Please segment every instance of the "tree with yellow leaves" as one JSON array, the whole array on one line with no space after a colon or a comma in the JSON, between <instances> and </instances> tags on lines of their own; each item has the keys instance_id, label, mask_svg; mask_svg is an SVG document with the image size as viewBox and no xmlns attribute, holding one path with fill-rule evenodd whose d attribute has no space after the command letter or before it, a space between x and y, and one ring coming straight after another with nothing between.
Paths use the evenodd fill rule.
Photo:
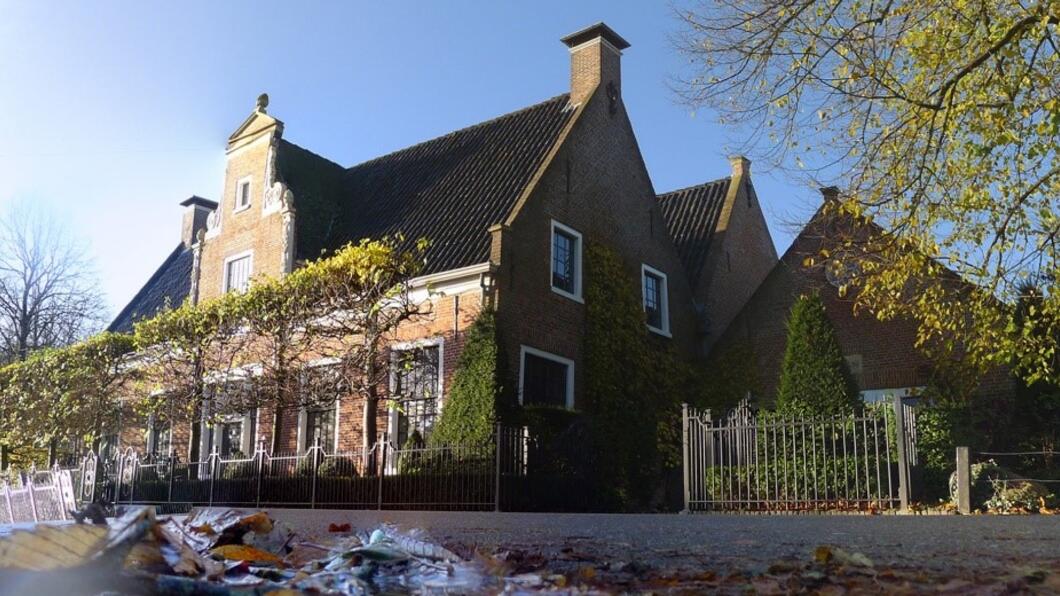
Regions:
<instances>
[{"instance_id":1,"label":"tree with yellow leaves","mask_svg":"<svg viewBox=\"0 0 1060 596\"><path fill-rule=\"evenodd\" d=\"M959 355L980 368L1009 363L1028 381L1060 378L1056 341L1060 309L1058 242L1060 227L1060 1L969 1L718 0L681 13L685 24L680 48L690 58L695 72L681 82L680 91L691 104L715 109L724 121L741 126L751 149L778 165L800 169L817 182L836 182L844 191L826 209L874 223L875 235L833 239L834 248L859 261L859 273L850 280L858 306L883 319L908 316L919 324L918 345L939 357ZM1015 306L1029 281L1044 290L1034 312L1017 315ZM956 283L931 283L938 279L961 280Z\"/></svg>"}]
</instances>

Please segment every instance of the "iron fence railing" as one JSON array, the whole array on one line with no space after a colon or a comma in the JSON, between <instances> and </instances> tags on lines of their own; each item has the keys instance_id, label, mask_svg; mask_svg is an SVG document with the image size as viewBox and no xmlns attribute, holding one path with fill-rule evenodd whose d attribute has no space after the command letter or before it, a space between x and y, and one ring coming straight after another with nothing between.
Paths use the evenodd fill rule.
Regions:
<instances>
[{"instance_id":1,"label":"iron fence railing","mask_svg":"<svg viewBox=\"0 0 1060 596\"><path fill-rule=\"evenodd\" d=\"M899 400L892 403L868 406L860 412L844 416L802 418L754 411L746 402L716 421L709 411L699 412L685 405L683 416L684 499L686 511L784 511L904 509L908 506L911 470L916 461L915 411L909 403Z\"/></svg>"},{"instance_id":2,"label":"iron fence railing","mask_svg":"<svg viewBox=\"0 0 1060 596\"><path fill-rule=\"evenodd\" d=\"M399 448L385 437L363 452L326 452L319 444L301 453L270 453L260 446L251 457L225 459L215 452L202 461L182 463L173 458L147 459L129 449L110 462L89 453L81 467L80 500L122 504L150 504L173 512L197 506L286 507L366 509L487 510L533 510L537 504L530 494L550 492L559 486L568 497L557 509L587 509L586 480L577 474L553 474L550 463L559 458L556 449L525 429L498 426L489 445L460 444Z\"/></svg>"},{"instance_id":3,"label":"iron fence railing","mask_svg":"<svg viewBox=\"0 0 1060 596\"><path fill-rule=\"evenodd\" d=\"M76 508L75 487L71 470L57 467L40 471L32 468L27 472L19 473L12 478L0 482L0 524L6 524L52 520L64 520L70 518L70 512Z\"/></svg>"}]
</instances>

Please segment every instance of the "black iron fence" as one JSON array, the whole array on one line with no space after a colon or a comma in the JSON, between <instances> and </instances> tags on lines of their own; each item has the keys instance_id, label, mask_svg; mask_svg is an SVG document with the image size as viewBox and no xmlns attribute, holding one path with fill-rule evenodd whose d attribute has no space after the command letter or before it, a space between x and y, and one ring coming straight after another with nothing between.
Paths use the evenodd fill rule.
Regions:
<instances>
[{"instance_id":1,"label":"black iron fence","mask_svg":"<svg viewBox=\"0 0 1060 596\"><path fill-rule=\"evenodd\" d=\"M840 510L857 512L908 507L911 471L917 463L915 409L902 399L893 402L866 406L863 411L845 416L801 418L754 411L746 402L717 420L707 411L699 412L685 405L683 417L684 495L685 511L759 511L766 512Z\"/></svg>"},{"instance_id":2,"label":"black iron fence","mask_svg":"<svg viewBox=\"0 0 1060 596\"><path fill-rule=\"evenodd\" d=\"M260 447L250 457L226 458L214 453L202 461L185 463L172 458L146 459L129 449L111 462L89 454L82 466L81 500L123 504L149 504L174 512L196 506L282 507L369 509L466 510L583 510L591 507L587 483L577 475L555 470L553 462L565 456L554 446L533 435L525 428L497 427L490 445L453 445L400 448L385 437L363 452L326 452L319 444L302 453L273 454ZM551 501L537 497L551 494Z\"/></svg>"}]
</instances>

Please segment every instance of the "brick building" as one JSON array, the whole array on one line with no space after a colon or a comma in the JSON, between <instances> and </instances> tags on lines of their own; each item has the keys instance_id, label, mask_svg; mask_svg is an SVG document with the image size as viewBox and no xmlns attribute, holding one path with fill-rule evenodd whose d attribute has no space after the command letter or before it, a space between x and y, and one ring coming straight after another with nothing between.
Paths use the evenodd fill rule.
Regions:
<instances>
[{"instance_id":1,"label":"brick building","mask_svg":"<svg viewBox=\"0 0 1060 596\"><path fill-rule=\"evenodd\" d=\"M179 244L112 323L111 331L130 331L134 322L170 304L200 301L245 288L258 276L282 276L307 261L355 240L402 233L406 238L431 240L424 272L413 284L431 304L431 315L403 325L390 348L393 352L412 351L414 367L392 372L391 388L404 407L382 414L381 426L399 442L413 429L428 430L443 403L463 342L463 333L487 302L494 305L499 333L519 402L577 409L583 391L581 370L585 314L582 253L587 242L598 242L616 250L643 291L646 330L691 359L703 356L773 266L777 259L750 177L749 161L733 157L730 177L658 196L647 172L622 99L621 56L630 44L602 23L562 38L570 54L570 90L543 102L351 167L342 166L284 139L284 124L268 113L266 96L228 139L223 191L217 202L197 197L187 199ZM189 429L151 428L123 433L123 443L149 451L172 450L179 456L195 459L211 451L248 453L262 438L282 450L303 450L318 436L325 446L346 451L360 446L364 404L354 395L337 395L334 409L288 412L279 425L264 410Z\"/></svg>"},{"instance_id":2,"label":"brick building","mask_svg":"<svg viewBox=\"0 0 1060 596\"><path fill-rule=\"evenodd\" d=\"M820 296L850 370L866 402L878 401L888 396L911 396L926 386L935 370L932 362L916 347L917 327L915 322L903 319L880 321L869 313L855 313L853 297L840 295L839 287L848 268L857 265L844 257L834 241L839 238L855 238L866 231L845 219L841 221L825 216L820 209L802 230L752 295L742 306L716 344L716 349L725 350L736 346L749 347L754 354L760 395L755 396L762 403L771 403L778 389L787 336L786 323L793 304L798 297L816 292ZM979 390L980 396L993 400L1010 400L1015 392L1014 382L1006 369L994 369L981 379ZM821 263L822 249L830 249L833 263ZM835 189L822 189L825 202L831 200ZM950 281L963 284L955 274Z\"/></svg>"}]
</instances>

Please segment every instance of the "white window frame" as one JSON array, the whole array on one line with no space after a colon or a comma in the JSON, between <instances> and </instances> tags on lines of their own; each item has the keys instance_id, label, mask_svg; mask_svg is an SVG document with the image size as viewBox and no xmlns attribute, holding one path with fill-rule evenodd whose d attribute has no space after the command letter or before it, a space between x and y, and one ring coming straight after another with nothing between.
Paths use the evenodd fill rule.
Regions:
<instances>
[{"instance_id":1,"label":"white window frame","mask_svg":"<svg viewBox=\"0 0 1060 596\"><path fill-rule=\"evenodd\" d=\"M548 284L552 291L560 295L580 303L584 303L582 295L582 276L583 238L580 232L553 219L550 226L549 243ZM555 242L555 235L557 230L571 236L575 239L574 254L574 293L553 286L553 270Z\"/></svg>"},{"instance_id":2,"label":"white window frame","mask_svg":"<svg viewBox=\"0 0 1060 596\"><path fill-rule=\"evenodd\" d=\"M242 252L230 255L224 259L222 271L222 276L221 293L224 294L229 291L228 282L229 284L229 267L232 262L245 258L249 258L249 262L248 267L250 272L248 278L248 288L250 282L253 278L253 267L254 261L253 254L253 250L247 250Z\"/></svg>"},{"instance_id":3,"label":"white window frame","mask_svg":"<svg viewBox=\"0 0 1060 596\"><path fill-rule=\"evenodd\" d=\"M252 176L245 176L237 181L235 188L235 195L233 199L233 213L244 211L249 209L253 203L252 196L253 189L252 182ZM245 205L240 203L242 196L241 191L245 184L247 187L247 201Z\"/></svg>"},{"instance_id":4,"label":"white window frame","mask_svg":"<svg viewBox=\"0 0 1060 596\"><path fill-rule=\"evenodd\" d=\"M424 347L438 347L438 355L437 414L440 418L444 405L444 366L445 344L444 337L439 336L414 341L395 343L390 346L390 363L388 387L391 398L391 404L388 415L388 436L395 437L398 429L400 413L396 405L396 400L393 395L396 390L397 377L396 372L396 353ZM404 445L395 445L400 450Z\"/></svg>"},{"instance_id":5,"label":"white window frame","mask_svg":"<svg viewBox=\"0 0 1060 596\"><path fill-rule=\"evenodd\" d=\"M520 351L519 374L518 397L518 403L523 406L523 395L525 368L525 356L529 354L566 365L568 369L566 393L566 409L571 410L574 408L575 362L571 359L525 345L520 345Z\"/></svg>"},{"instance_id":6,"label":"white window frame","mask_svg":"<svg viewBox=\"0 0 1060 596\"><path fill-rule=\"evenodd\" d=\"M642 292L642 308L646 312L646 296L645 280L649 273L658 278L661 282L660 303L662 318L662 327L658 328L646 323L649 330L655 333L669 338L672 337L671 331L670 320L668 286L668 278L665 273L646 264L642 264L640 281Z\"/></svg>"},{"instance_id":7,"label":"white window frame","mask_svg":"<svg viewBox=\"0 0 1060 596\"><path fill-rule=\"evenodd\" d=\"M308 437L307 431L308 417L308 408L304 406L299 409L297 433L296 443L296 447L299 454L304 454L310 446L306 444ZM339 452L341 407L340 406L342 396L337 396L334 402L335 413L334 426L334 435L332 443L333 454ZM319 368L337 365L341 361L337 358L329 357L312 361L308 365L309 368Z\"/></svg>"}]
</instances>

